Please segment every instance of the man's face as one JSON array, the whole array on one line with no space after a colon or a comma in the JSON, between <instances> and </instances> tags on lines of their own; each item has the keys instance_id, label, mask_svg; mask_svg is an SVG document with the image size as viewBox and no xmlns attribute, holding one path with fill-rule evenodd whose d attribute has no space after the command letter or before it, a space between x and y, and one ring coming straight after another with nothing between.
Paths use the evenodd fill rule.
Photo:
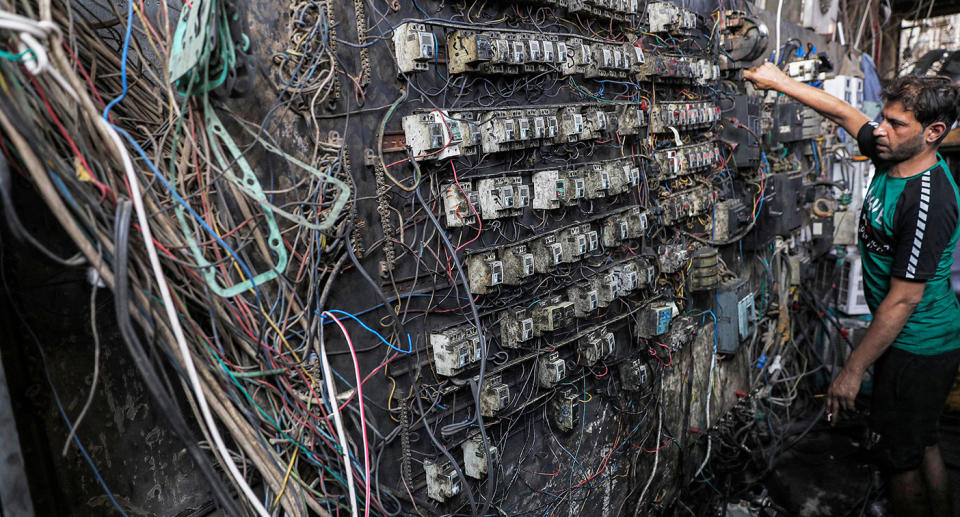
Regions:
<instances>
[{"instance_id":1,"label":"man's face","mask_svg":"<svg viewBox=\"0 0 960 517\"><path fill-rule=\"evenodd\" d=\"M882 111L882 120L880 124L874 131L876 138L878 156L883 160L897 163L902 162L920 153L924 148L925 142L924 137L925 129L915 117L913 112L906 110L901 101L890 101L885 104Z\"/></svg>"}]
</instances>

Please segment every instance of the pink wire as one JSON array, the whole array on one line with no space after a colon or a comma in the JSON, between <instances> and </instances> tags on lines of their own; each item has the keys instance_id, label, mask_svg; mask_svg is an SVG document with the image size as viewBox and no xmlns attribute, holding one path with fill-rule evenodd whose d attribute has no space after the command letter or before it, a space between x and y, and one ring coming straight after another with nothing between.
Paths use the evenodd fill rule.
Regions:
<instances>
[{"instance_id":1,"label":"pink wire","mask_svg":"<svg viewBox=\"0 0 960 517\"><path fill-rule=\"evenodd\" d=\"M352 341L349 334L341 321L329 312L324 311L323 315L332 319L342 331L345 337L352 356L357 383L356 387L359 404L363 440L364 460L364 469L365 501L364 516L369 517L371 492L370 481L370 468L369 453L363 400L362 389L362 380L360 374L358 361ZM336 405L335 394L334 399L331 403Z\"/></svg>"}]
</instances>

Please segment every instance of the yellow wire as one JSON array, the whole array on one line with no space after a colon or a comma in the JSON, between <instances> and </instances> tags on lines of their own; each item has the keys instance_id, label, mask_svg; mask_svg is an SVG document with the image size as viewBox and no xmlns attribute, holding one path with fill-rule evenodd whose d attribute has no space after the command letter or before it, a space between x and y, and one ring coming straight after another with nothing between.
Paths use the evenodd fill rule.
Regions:
<instances>
[{"instance_id":1,"label":"yellow wire","mask_svg":"<svg viewBox=\"0 0 960 517\"><path fill-rule=\"evenodd\" d=\"M290 463L286 471L282 486L274 502L273 506L276 507L285 491L287 485L292 471L293 466L295 462L299 451L299 447L296 447Z\"/></svg>"}]
</instances>

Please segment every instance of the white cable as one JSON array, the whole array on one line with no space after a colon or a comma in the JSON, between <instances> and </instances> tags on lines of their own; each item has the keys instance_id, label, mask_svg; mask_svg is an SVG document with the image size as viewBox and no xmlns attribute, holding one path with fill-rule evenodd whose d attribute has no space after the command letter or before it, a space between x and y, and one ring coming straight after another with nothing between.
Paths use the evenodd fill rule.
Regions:
<instances>
[{"instance_id":1,"label":"white cable","mask_svg":"<svg viewBox=\"0 0 960 517\"><path fill-rule=\"evenodd\" d=\"M659 410L658 426L657 439L655 443L656 447L654 461L651 472L641 494L637 504L639 508L643 501L646 493L651 484L657 469L659 456L659 452L661 448L660 444L663 416L662 406L658 404ZM662 383L661 388L662 390Z\"/></svg>"},{"instance_id":2,"label":"white cable","mask_svg":"<svg viewBox=\"0 0 960 517\"><path fill-rule=\"evenodd\" d=\"M104 120L98 117L97 121L106 129L121 156L143 239L146 246L151 267L155 276L166 313L186 369L187 374L205 422L223 462L251 505L261 517L270 517L268 512L240 473L223 441L209 408L189 349L173 303L163 271L161 267L145 210L137 177L134 171L133 164L120 135Z\"/></svg>"},{"instance_id":3,"label":"white cable","mask_svg":"<svg viewBox=\"0 0 960 517\"><path fill-rule=\"evenodd\" d=\"M781 16L782 12L783 0L778 0L778 4L776 16L776 40L774 56L774 65L777 65L779 62L779 57L781 41Z\"/></svg>"},{"instance_id":4,"label":"white cable","mask_svg":"<svg viewBox=\"0 0 960 517\"><path fill-rule=\"evenodd\" d=\"M330 403L334 417L334 421L340 443L341 450L345 467L351 505L351 509L353 517L359 516L356 500L357 501L352 465L349 455L349 450L346 438L346 434L344 430L339 409L335 388L333 381L333 374L329 365L325 348L324 339L320 339L320 356L327 393L327 399Z\"/></svg>"},{"instance_id":5,"label":"white cable","mask_svg":"<svg viewBox=\"0 0 960 517\"><path fill-rule=\"evenodd\" d=\"M717 345L715 339L711 363L709 383L707 393L707 398L705 410L706 418L706 425L704 430L707 434L707 448L705 457L694 476L694 478L698 477L709 461L711 453L711 437L709 433L710 427L710 402L712 395L713 384L717 353Z\"/></svg>"}]
</instances>

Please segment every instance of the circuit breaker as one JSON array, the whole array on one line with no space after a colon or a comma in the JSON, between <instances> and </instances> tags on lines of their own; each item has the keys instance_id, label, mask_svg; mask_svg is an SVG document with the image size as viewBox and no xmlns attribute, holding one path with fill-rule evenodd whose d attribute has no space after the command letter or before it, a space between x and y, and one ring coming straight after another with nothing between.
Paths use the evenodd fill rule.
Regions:
<instances>
[{"instance_id":1,"label":"circuit breaker","mask_svg":"<svg viewBox=\"0 0 960 517\"><path fill-rule=\"evenodd\" d=\"M648 366L645 360L636 358L621 363L619 369L622 388L627 391L643 391L650 379L649 378Z\"/></svg>"},{"instance_id":2,"label":"circuit breaker","mask_svg":"<svg viewBox=\"0 0 960 517\"><path fill-rule=\"evenodd\" d=\"M394 29L393 40L395 55L400 71L407 73L428 69L428 62L437 58L437 43L436 38L432 32L428 31L424 24L414 23L405 23Z\"/></svg>"},{"instance_id":3,"label":"circuit breaker","mask_svg":"<svg viewBox=\"0 0 960 517\"><path fill-rule=\"evenodd\" d=\"M488 456L495 462L498 456L498 451L496 447L491 445L489 448L484 446L482 438L479 433L475 433L468 438L463 444L464 466L464 474L469 477L476 479L481 479L487 475L487 464Z\"/></svg>"},{"instance_id":4,"label":"circuit breaker","mask_svg":"<svg viewBox=\"0 0 960 517\"><path fill-rule=\"evenodd\" d=\"M447 461L440 462L436 460L427 459L423 463L426 475L427 489L427 493L430 498L440 502L446 502L447 500L456 496L461 492L461 480L455 468Z\"/></svg>"},{"instance_id":5,"label":"circuit breaker","mask_svg":"<svg viewBox=\"0 0 960 517\"><path fill-rule=\"evenodd\" d=\"M549 404L549 415L552 423L559 431L571 431L576 427L579 416L580 396L575 390L568 388L555 393Z\"/></svg>"},{"instance_id":6,"label":"circuit breaker","mask_svg":"<svg viewBox=\"0 0 960 517\"><path fill-rule=\"evenodd\" d=\"M744 279L733 279L721 284L717 290L716 305L714 311L717 317L717 352L723 354L732 354L737 352L740 344L755 332L757 319L753 293Z\"/></svg>"},{"instance_id":7,"label":"circuit breaker","mask_svg":"<svg viewBox=\"0 0 960 517\"><path fill-rule=\"evenodd\" d=\"M481 414L486 417L490 417L494 416L508 407L509 403L510 393L509 386L503 381L501 376L496 375L485 379L480 394L480 400Z\"/></svg>"},{"instance_id":8,"label":"circuit breaker","mask_svg":"<svg viewBox=\"0 0 960 517\"><path fill-rule=\"evenodd\" d=\"M578 343L580 363L587 366L593 366L603 359L613 355L616 347L616 341L614 333L605 329L600 329L589 334L580 339Z\"/></svg>"},{"instance_id":9,"label":"circuit breaker","mask_svg":"<svg viewBox=\"0 0 960 517\"><path fill-rule=\"evenodd\" d=\"M483 350L482 344L476 328L471 326L464 327L454 327L439 331L432 332L429 336L429 340L433 354L437 373L446 376L452 376L456 375L473 364L480 361Z\"/></svg>"},{"instance_id":10,"label":"circuit breaker","mask_svg":"<svg viewBox=\"0 0 960 517\"><path fill-rule=\"evenodd\" d=\"M534 320L535 328L541 332L552 332L568 326L575 320L575 310L574 303L569 301L565 301L562 297L556 296L544 301L534 309Z\"/></svg>"},{"instance_id":11,"label":"circuit breaker","mask_svg":"<svg viewBox=\"0 0 960 517\"><path fill-rule=\"evenodd\" d=\"M520 307L514 307L502 312L500 317L501 335L502 346L506 348L517 348L523 343L527 342L535 338L539 333L534 321L534 317L531 309Z\"/></svg>"},{"instance_id":12,"label":"circuit breaker","mask_svg":"<svg viewBox=\"0 0 960 517\"><path fill-rule=\"evenodd\" d=\"M552 388L561 382L566 374L566 366L565 361L561 358L557 352L553 352L545 356L542 356L539 361L538 372L538 376L539 386L543 388Z\"/></svg>"},{"instance_id":13,"label":"circuit breaker","mask_svg":"<svg viewBox=\"0 0 960 517\"><path fill-rule=\"evenodd\" d=\"M637 330L640 337L648 338L666 334L670 329L670 324L676 307L672 302L670 303L649 305L641 310L638 316Z\"/></svg>"},{"instance_id":14,"label":"circuit breaker","mask_svg":"<svg viewBox=\"0 0 960 517\"><path fill-rule=\"evenodd\" d=\"M494 252L487 252L467 256L464 261L467 268L468 277L470 284L471 292L475 294L486 294L494 287L504 283L504 265Z\"/></svg>"}]
</instances>

